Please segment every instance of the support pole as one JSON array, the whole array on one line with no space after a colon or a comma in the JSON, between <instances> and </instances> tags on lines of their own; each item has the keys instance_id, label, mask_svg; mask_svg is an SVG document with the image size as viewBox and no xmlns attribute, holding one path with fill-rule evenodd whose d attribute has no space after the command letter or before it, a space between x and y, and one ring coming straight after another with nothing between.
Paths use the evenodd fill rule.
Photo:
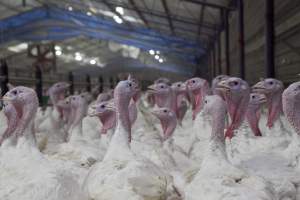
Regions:
<instances>
[{"instance_id":1,"label":"support pole","mask_svg":"<svg viewBox=\"0 0 300 200\"><path fill-rule=\"evenodd\" d=\"M230 48L229 44L230 46L229 35L229 24L228 19L229 21L228 17L229 19L228 13L230 13L226 10L224 13L224 24L225 32L224 37L225 35L225 41L224 39L225 43L224 42L225 46L225 62L226 74L229 75L230 75Z\"/></svg>"},{"instance_id":2,"label":"support pole","mask_svg":"<svg viewBox=\"0 0 300 200\"><path fill-rule=\"evenodd\" d=\"M91 80L89 75L86 75L86 84L87 82L86 88L87 92L91 92Z\"/></svg>"},{"instance_id":3,"label":"support pole","mask_svg":"<svg viewBox=\"0 0 300 200\"><path fill-rule=\"evenodd\" d=\"M221 54L221 39L220 35L221 37L220 33L217 37L218 37L217 42L217 46L218 56L217 60L218 62L217 61L218 65L217 63L218 67L217 65L218 70L217 71L219 72L217 72L219 75L222 74L222 69Z\"/></svg>"},{"instance_id":4,"label":"support pole","mask_svg":"<svg viewBox=\"0 0 300 200\"><path fill-rule=\"evenodd\" d=\"M101 75L98 80L99 82L99 93L102 93L103 91L103 79Z\"/></svg>"},{"instance_id":5,"label":"support pole","mask_svg":"<svg viewBox=\"0 0 300 200\"><path fill-rule=\"evenodd\" d=\"M212 77L213 79L216 75L216 60L215 49L215 45L213 45L212 52L212 73L213 77Z\"/></svg>"},{"instance_id":6,"label":"support pole","mask_svg":"<svg viewBox=\"0 0 300 200\"><path fill-rule=\"evenodd\" d=\"M114 89L114 87L113 78L111 76L109 80L110 84L110 88L113 89Z\"/></svg>"},{"instance_id":7,"label":"support pole","mask_svg":"<svg viewBox=\"0 0 300 200\"><path fill-rule=\"evenodd\" d=\"M239 44L239 57L240 73L240 77L243 79L245 79L245 57L244 40L244 9L243 0L238 0L238 16L239 22L238 20Z\"/></svg>"},{"instance_id":8,"label":"support pole","mask_svg":"<svg viewBox=\"0 0 300 200\"><path fill-rule=\"evenodd\" d=\"M43 87L42 72L41 68L38 64L35 69L37 71L35 71L36 87L36 91L39 102L39 105L42 106L43 106Z\"/></svg>"},{"instance_id":9,"label":"support pole","mask_svg":"<svg viewBox=\"0 0 300 200\"><path fill-rule=\"evenodd\" d=\"M265 57L266 61L265 66L266 72L266 77L273 78L275 78L275 72L274 53L274 43L275 45L274 38L274 0L266 0L265 3L265 39L266 43L265 50Z\"/></svg>"},{"instance_id":10,"label":"support pole","mask_svg":"<svg viewBox=\"0 0 300 200\"><path fill-rule=\"evenodd\" d=\"M70 86L69 87L69 91L70 95L73 95L74 93L74 77L72 72L69 72L69 76L68 77Z\"/></svg>"},{"instance_id":11,"label":"support pole","mask_svg":"<svg viewBox=\"0 0 300 200\"><path fill-rule=\"evenodd\" d=\"M7 64L5 60L1 60L0 73L0 78L1 90L1 94L3 97L8 90L8 86L7 85L9 81L8 76L8 68Z\"/></svg>"}]
</instances>

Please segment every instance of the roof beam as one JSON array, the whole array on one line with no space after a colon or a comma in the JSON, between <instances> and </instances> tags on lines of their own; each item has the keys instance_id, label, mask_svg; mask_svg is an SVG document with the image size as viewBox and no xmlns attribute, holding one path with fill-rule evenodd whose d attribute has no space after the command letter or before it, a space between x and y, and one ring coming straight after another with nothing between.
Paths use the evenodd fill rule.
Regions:
<instances>
[{"instance_id":1,"label":"roof beam","mask_svg":"<svg viewBox=\"0 0 300 200\"><path fill-rule=\"evenodd\" d=\"M180 17L182 18L177 17L173 15L170 15L170 18L171 16L173 22L178 22L187 24L197 26L200 24L191 19ZM137 9L139 9L141 13L145 15L145 14L161 18L165 19L167 18L165 14L158 11L153 11L155 10L148 11L144 9L140 8ZM109 2L105 0L99 0L98 3L102 3L105 1L112 6L120 6L124 8L125 9L131 10L135 11L133 10L135 9L129 6L113 2ZM215 29L215 25L210 23L203 23L202 26L203 26L202 28L213 30Z\"/></svg>"},{"instance_id":2,"label":"roof beam","mask_svg":"<svg viewBox=\"0 0 300 200\"><path fill-rule=\"evenodd\" d=\"M129 0L130 3L139 16L142 21L143 21L146 26L146 27L150 29L150 27L149 23L146 18L145 18L143 14L139 9L136 4L134 0Z\"/></svg>"},{"instance_id":3,"label":"roof beam","mask_svg":"<svg viewBox=\"0 0 300 200\"><path fill-rule=\"evenodd\" d=\"M163 5L163 7L167 16L167 18L171 32L173 33L171 34L175 34L173 23L171 18L170 13L166 0L161 0L161 1Z\"/></svg>"},{"instance_id":4,"label":"roof beam","mask_svg":"<svg viewBox=\"0 0 300 200\"><path fill-rule=\"evenodd\" d=\"M221 5L211 3L205 2L207 1L193 0L180 0L182 1L192 3L201 5L210 7L216 9L220 9L231 10L235 10L235 8L231 7L229 7Z\"/></svg>"},{"instance_id":5,"label":"roof beam","mask_svg":"<svg viewBox=\"0 0 300 200\"><path fill-rule=\"evenodd\" d=\"M198 29L198 34L197 35L199 36L201 34L202 24L204 20L205 7L207 6L203 5L201 6L200 17L200 21ZM205 0L204 0L205 2L207 1Z\"/></svg>"},{"instance_id":6,"label":"roof beam","mask_svg":"<svg viewBox=\"0 0 300 200\"><path fill-rule=\"evenodd\" d=\"M19 9L18 8L8 4L0 1L0 6L4 6L2 7L6 8L10 10L18 13L22 11L23 10Z\"/></svg>"}]
</instances>

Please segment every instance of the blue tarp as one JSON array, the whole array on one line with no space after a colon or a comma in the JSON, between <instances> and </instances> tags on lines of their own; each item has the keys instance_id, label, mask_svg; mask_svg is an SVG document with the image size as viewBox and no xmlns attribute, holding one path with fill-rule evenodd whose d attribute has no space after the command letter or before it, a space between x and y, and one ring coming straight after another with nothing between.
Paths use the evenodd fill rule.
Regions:
<instances>
[{"instance_id":1,"label":"blue tarp","mask_svg":"<svg viewBox=\"0 0 300 200\"><path fill-rule=\"evenodd\" d=\"M82 35L93 38L107 40L111 40L123 44L131 45L146 50L154 49L162 52L174 54L190 62L194 62L195 58L203 54L204 50L198 42L187 40L182 38L169 35L165 35L149 29L124 25L115 23L113 20L109 20L96 16L89 16L84 13L76 11L70 11L55 7L41 7L1 20L0 21L0 44L2 44L13 40L26 41L57 40L61 40ZM54 21L59 22L60 23L48 23ZM35 34L38 30L39 34Z\"/></svg>"}]
</instances>

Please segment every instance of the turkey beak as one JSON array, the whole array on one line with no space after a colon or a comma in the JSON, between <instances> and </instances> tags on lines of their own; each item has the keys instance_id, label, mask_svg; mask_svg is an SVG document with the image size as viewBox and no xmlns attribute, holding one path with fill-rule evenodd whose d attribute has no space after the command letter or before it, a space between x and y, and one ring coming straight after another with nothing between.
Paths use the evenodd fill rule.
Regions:
<instances>
[{"instance_id":1,"label":"turkey beak","mask_svg":"<svg viewBox=\"0 0 300 200\"><path fill-rule=\"evenodd\" d=\"M151 113L152 114L157 117L159 113L159 111L157 110L152 110Z\"/></svg>"},{"instance_id":2,"label":"turkey beak","mask_svg":"<svg viewBox=\"0 0 300 200\"><path fill-rule=\"evenodd\" d=\"M261 95L260 99L260 103L262 103L262 104L267 102L267 99L265 95Z\"/></svg>"},{"instance_id":3,"label":"turkey beak","mask_svg":"<svg viewBox=\"0 0 300 200\"><path fill-rule=\"evenodd\" d=\"M154 93L156 92L155 85L155 84L148 86L148 91L153 94Z\"/></svg>"},{"instance_id":4,"label":"turkey beak","mask_svg":"<svg viewBox=\"0 0 300 200\"><path fill-rule=\"evenodd\" d=\"M2 98L3 101L12 101L12 98L6 94L6 96L5 94Z\"/></svg>"},{"instance_id":5,"label":"turkey beak","mask_svg":"<svg viewBox=\"0 0 300 200\"><path fill-rule=\"evenodd\" d=\"M106 104L107 111L108 110L116 112L116 107L113 101L109 102Z\"/></svg>"},{"instance_id":6,"label":"turkey beak","mask_svg":"<svg viewBox=\"0 0 300 200\"><path fill-rule=\"evenodd\" d=\"M96 116L97 112L96 114L96 105L92 105L92 107L91 105L88 111L88 116L92 117Z\"/></svg>"},{"instance_id":7,"label":"turkey beak","mask_svg":"<svg viewBox=\"0 0 300 200\"><path fill-rule=\"evenodd\" d=\"M186 90L187 86L187 84L185 83L186 82L182 83L182 87L181 85L182 89Z\"/></svg>"},{"instance_id":8,"label":"turkey beak","mask_svg":"<svg viewBox=\"0 0 300 200\"><path fill-rule=\"evenodd\" d=\"M190 80L188 80L183 83L188 90L190 85Z\"/></svg>"},{"instance_id":9,"label":"turkey beak","mask_svg":"<svg viewBox=\"0 0 300 200\"><path fill-rule=\"evenodd\" d=\"M257 83L253 86L252 85L252 89L255 93L256 92L262 91L266 89L264 85L264 81L261 81Z\"/></svg>"},{"instance_id":10,"label":"turkey beak","mask_svg":"<svg viewBox=\"0 0 300 200\"><path fill-rule=\"evenodd\" d=\"M230 88L225 80L224 80L222 81L221 81L218 83L216 88L217 90L226 92L230 90Z\"/></svg>"}]
</instances>

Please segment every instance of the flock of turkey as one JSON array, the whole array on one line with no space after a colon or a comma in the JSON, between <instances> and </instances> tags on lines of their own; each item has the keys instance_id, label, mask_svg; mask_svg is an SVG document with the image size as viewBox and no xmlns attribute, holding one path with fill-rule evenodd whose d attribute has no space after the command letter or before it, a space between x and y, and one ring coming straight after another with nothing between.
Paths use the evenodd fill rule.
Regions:
<instances>
[{"instance_id":1,"label":"flock of turkey","mask_svg":"<svg viewBox=\"0 0 300 200\"><path fill-rule=\"evenodd\" d=\"M52 105L43 110L39 107L37 95L33 89L22 86L13 87L2 97L3 108L0 114L0 199L7 200L161 200L251 200L293 200L300 199L300 86L300 82L295 82L285 89L281 81L270 78L265 79L250 87L247 82L239 78L220 75L213 79L211 86L207 80L200 78L192 78L184 82L171 83L167 78L158 78L144 93L140 89L138 80L131 76L119 82L113 90L99 94L96 101L87 93L65 97L69 84L64 82L55 83L48 91Z\"/></svg>"}]
</instances>

